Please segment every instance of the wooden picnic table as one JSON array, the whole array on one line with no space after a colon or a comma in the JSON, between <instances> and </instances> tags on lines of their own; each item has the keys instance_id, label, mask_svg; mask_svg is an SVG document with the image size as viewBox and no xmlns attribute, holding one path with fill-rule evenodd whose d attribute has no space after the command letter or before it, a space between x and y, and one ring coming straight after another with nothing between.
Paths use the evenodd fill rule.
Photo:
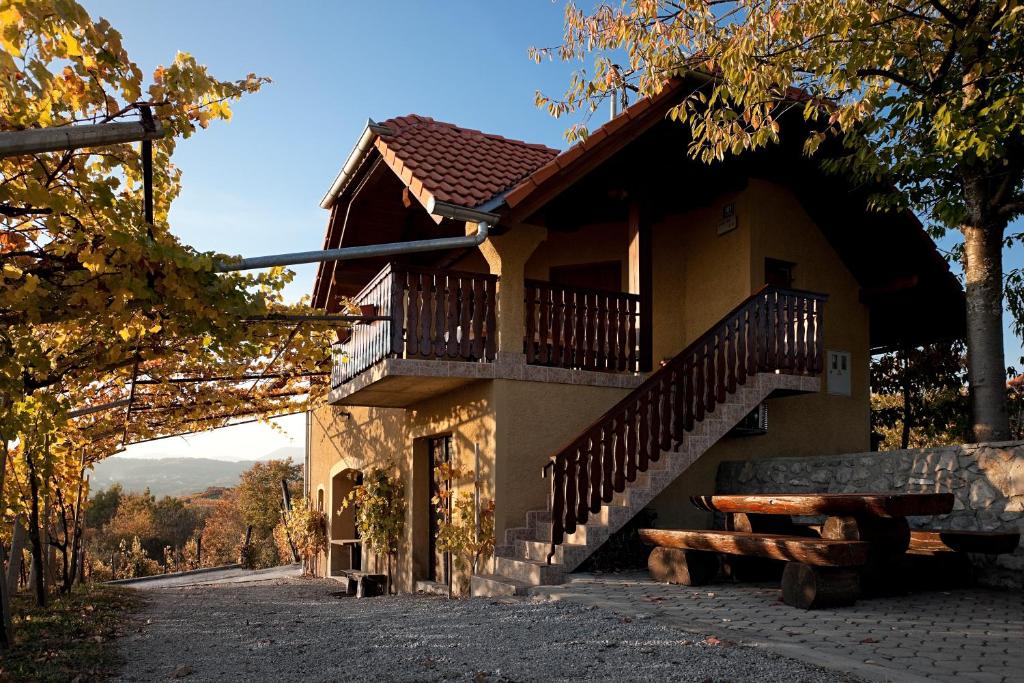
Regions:
<instances>
[{"instance_id":1,"label":"wooden picnic table","mask_svg":"<svg viewBox=\"0 0 1024 683\"><path fill-rule=\"evenodd\" d=\"M698 508L726 513L763 514L809 516L863 516L885 518L900 518L950 513L953 509L954 497L952 493L858 493L788 494L753 494L694 496L690 501Z\"/></svg>"},{"instance_id":2,"label":"wooden picnic table","mask_svg":"<svg viewBox=\"0 0 1024 683\"><path fill-rule=\"evenodd\" d=\"M710 560L720 554L741 568L745 562L788 559L782 578L784 602L805 608L852 603L863 588L871 592L883 592L891 583L896 561L909 549L911 534L906 517L943 514L952 511L955 497L947 493L845 493L777 494L695 496L690 499L697 508L726 513L727 531L640 530L641 539L657 547L648 564L655 578L681 577L680 582L696 585L713 577L717 565ZM825 516L824 523L814 529L795 523L791 516Z\"/></svg>"}]
</instances>

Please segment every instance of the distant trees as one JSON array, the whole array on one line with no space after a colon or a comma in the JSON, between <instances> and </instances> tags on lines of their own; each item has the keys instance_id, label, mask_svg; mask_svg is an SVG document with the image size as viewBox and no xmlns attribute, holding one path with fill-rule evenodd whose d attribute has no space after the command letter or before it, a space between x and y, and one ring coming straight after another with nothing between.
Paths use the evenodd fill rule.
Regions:
<instances>
[{"instance_id":1,"label":"distant trees","mask_svg":"<svg viewBox=\"0 0 1024 683\"><path fill-rule=\"evenodd\" d=\"M241 475L239 486L233 489L211 489L205 494L187 497L166 496L158 500L147 490L142 493L125 493L119 483L97 492L87 506L85 516L88 527L87 550L93 561L90 567L104 578L127 578L159 572L178 571L238 562L248 526L253 528L246 560L251 567L269 567L291 561L275 540L275 529L283 525L281 481L288 480L290 489L297 494L301 479L301 468L289 459L257 463Z\"/></svg>"},{"instance_id":2,"label":"distant trees","mask_svg":"<svg viewBox=\"0 0 1024 683\"><path fill-rule=\"evenodd\" d=\"M968 392L967 352L963 342L957 341L910 348L877 356L871 361L872 429L882 440L880 446L882 450L926 447L962 443L971 437L971 403ZM1018 377L1008 381L1008 409L1010 416L1010 436L1014 439L1024 438L1024 382ZM1015 368L1009 368L1010 375L1016 373Z\"/></svg>"},{"instance_id":3,"label":"distant trees","mask_svg":"<svg viewBox=\"0 0 1024 683\"><path fill-rule=\"evenodd\" d=\"M876 357L871 364L872 420L874 430L883 436L886 448L908 448L963 442L970 434L970 404L967 394L966 348L960 341L906 349Z\"/></svg>"}]
</instances>

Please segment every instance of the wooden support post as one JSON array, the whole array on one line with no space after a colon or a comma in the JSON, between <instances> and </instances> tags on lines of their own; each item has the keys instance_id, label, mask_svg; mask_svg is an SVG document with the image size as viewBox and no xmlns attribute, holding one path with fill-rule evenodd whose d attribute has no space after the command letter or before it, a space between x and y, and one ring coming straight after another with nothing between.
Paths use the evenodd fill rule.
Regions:
<instances>
[{"instance_id":1,"label":"wooden support post","mask_svg":"<svg viewBox=\"0 0 1024 683\"><path fill-rule=\"evenodd\" d=\"M785 604L804 609L814 609L852 605L860 595L859 573L854 569L831 567L817 567L795 562L788 562L785 568L782 579L782 593Z\"/></svg>"},{"instance_id":2,"label":"wooden support post","mask_svg":"<svg viewBox=\"0 0 1024 683\"><path fill-rule=\"evenodd\" d=\"M648 558L648 568L651 576L655 581L691 586L699 586L707 583L714 579L718 572L719 562L717 553L661 547L655 547Z\"/></svg>"},{"instance_id":3,"label":"wooden support post","mask_svg":"<svg viewBox=\"0 0 1024 683\"><path fill-rule=\"evenodd\" d=\"M637 333L639 348L638 366L640 372L650 372L653 367L653 353L652 338L653 334L652 297L652 248L651 227L638 202L631 202L629 209L628 225L629 231L629 292L640 295L639 310L639 322Z\"/></svg>"}]
</instances>

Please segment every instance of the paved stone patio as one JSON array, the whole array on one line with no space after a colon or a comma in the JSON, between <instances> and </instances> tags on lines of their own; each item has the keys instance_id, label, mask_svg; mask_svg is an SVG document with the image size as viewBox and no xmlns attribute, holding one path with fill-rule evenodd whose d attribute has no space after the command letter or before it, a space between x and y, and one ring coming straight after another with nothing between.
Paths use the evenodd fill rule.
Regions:
<instances>
[{"instance_id":1,"label":"paved stone patio","mask_svg":"<svg viewBox=\"0 0 1024 683\"><path fill-rule=\"evenodd\" d=\"M654 583L644 572L600 575L574 574L565 585L537 587L530 592L536 597L571 601L608 608L632 618L650 618L675 628L713 634L721 639L758 646L820 665L877 681L1024 682L1024 591L1004 592L984 589L926 592L904 596L864 599L852 607L808 612L783 605L778 588L765 584L718 584L697 588Z\"/></svg>"}]
</instances>

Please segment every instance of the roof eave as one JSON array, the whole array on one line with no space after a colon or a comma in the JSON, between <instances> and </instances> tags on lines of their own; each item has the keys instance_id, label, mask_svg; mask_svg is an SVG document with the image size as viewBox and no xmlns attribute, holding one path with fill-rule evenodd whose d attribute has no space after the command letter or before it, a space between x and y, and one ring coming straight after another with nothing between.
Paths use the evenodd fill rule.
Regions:
<instances>
[{"instance_id":1,"label":"roof eave","mask_svg":"<svg viewBox=\"0 0 1024 683\"><path fill-rule=\"evenodd\" d=\"M366 155L373 147L374 143L378 137L394 134L389 128L376 123L372 119L368 119L365 128L334 182L320 203L321 208L330 210L338 198L350 182L354 173Z\"/></svg>"}]
</instances>

